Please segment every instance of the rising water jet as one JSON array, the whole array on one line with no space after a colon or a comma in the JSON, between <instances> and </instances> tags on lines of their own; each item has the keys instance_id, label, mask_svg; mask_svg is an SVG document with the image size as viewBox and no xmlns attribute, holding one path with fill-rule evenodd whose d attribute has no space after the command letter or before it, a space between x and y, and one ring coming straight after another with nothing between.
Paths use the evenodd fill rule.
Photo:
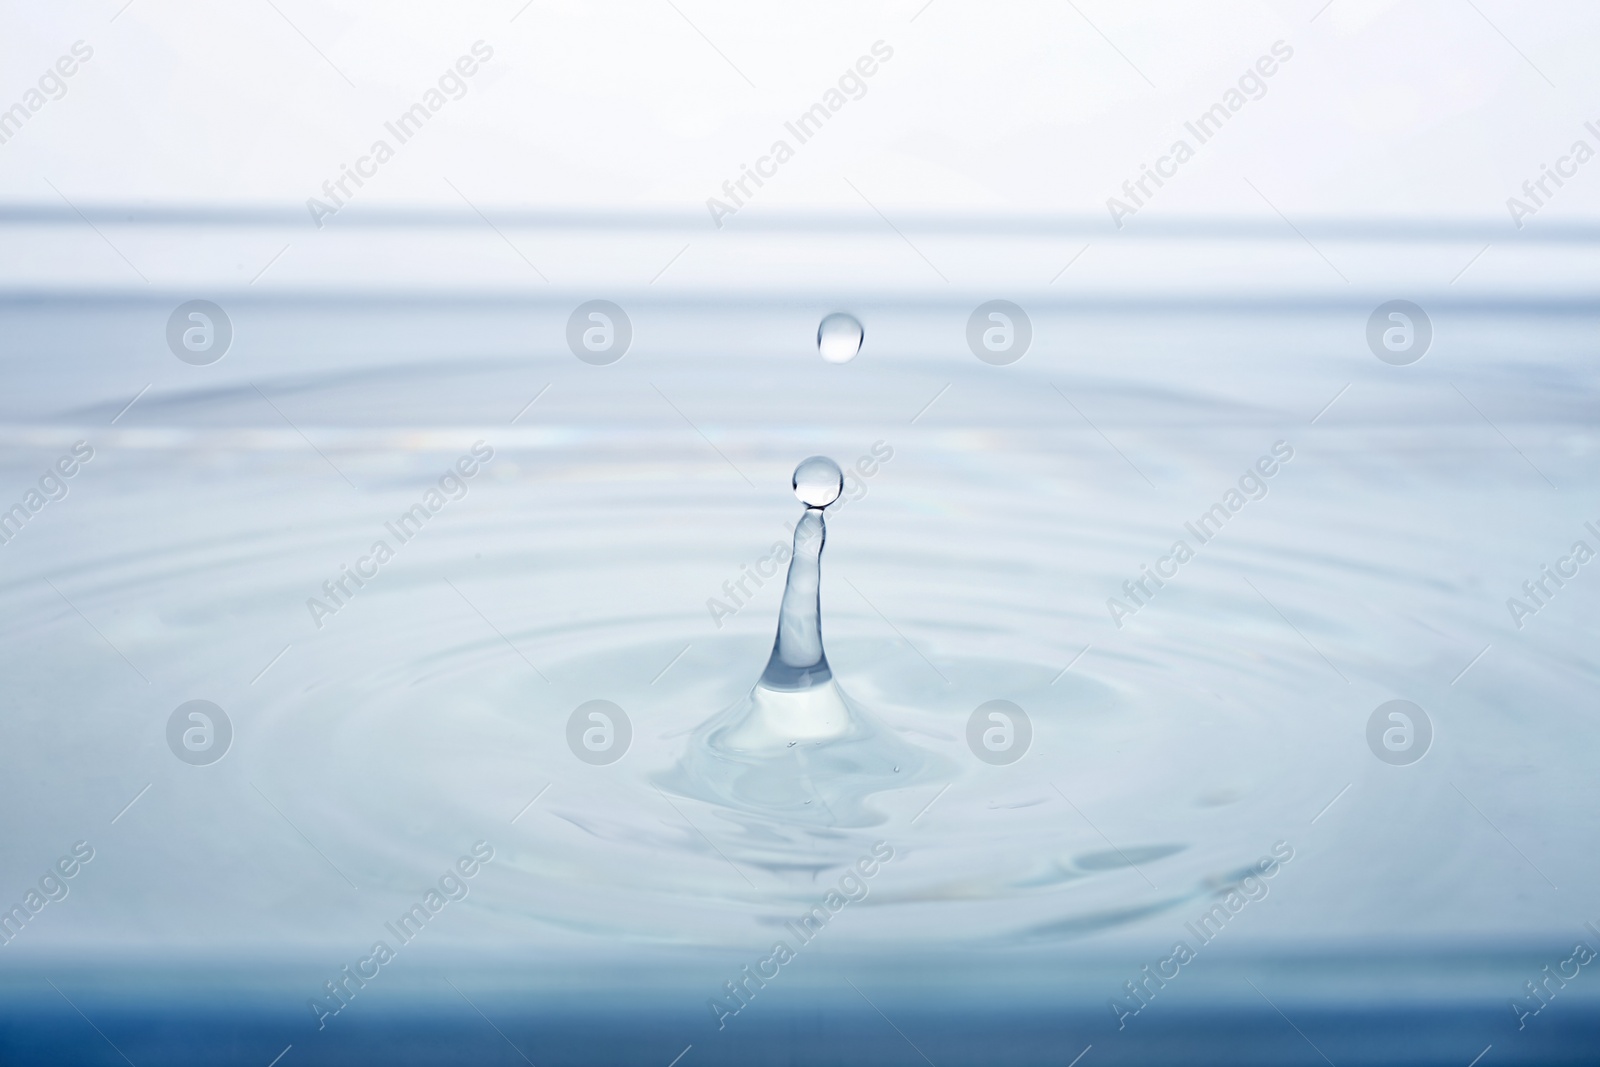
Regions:
<instances>
[{"instance_id":1,"label":"rising water jet","mask_svg":"<svg viewBox=\"0 0 1600 1067\"><path fill-rule=\"evenodd\" d=\"M821 559L826 540L825 509L839 499L844 481L839 465L825 456L812 456L796 466L791 485L806 509L794 529L794 542L773 645L766 666L748 694L695 730L687 755L660 783L676 792L746 810L834 825L870 825L882 820L865 803L870 794L924 780L938 762L932 756L900 739L841 689L828 661L821 630Z\"/></svg>"}]
</instances>

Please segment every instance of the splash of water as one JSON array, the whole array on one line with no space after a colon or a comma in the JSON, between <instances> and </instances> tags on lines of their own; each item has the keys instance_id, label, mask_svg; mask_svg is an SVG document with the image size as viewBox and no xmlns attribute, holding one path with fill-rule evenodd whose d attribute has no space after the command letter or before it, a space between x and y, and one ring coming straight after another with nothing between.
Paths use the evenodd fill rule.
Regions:
<instances>
[{"instance_id":1,"label":"splash of water","mask_svg":"<svg viewBox=\"0 0 1600 1067\"><path fill-rule=\"evenodd\" d=\"M938 760L888 731L840 688L828 663L821 632L821 558L826 539L824 512L842 493L842 472L834 460L816 455L802 462L794 471L793 488L806 509L794 531L793 547L773 650L759 680L745 697L706 722L695 732L685 757L659 783L681 794L791 822L845 827L873 825L883 820L867 803L872 794L926 780L938 767Z\"/></svg>"},{"instance_id":2,"label":"splash of water","mask_svg":"<svg viewBox=\"0 0 1600 1067\"><path fill-rule=\"evenodd\" d=\"M820 559L826 536L823 510L837 500L842 490L842 472L835 462L825 457L815 456L803 461L796 469L792 480L797 497L808 506L795 530L793 549L780 611L780 619L774 647L760 683L770 689L782 691L808 690L831 682L832 675L822 643L820 624Z\"/></svg>"}]
</instances>

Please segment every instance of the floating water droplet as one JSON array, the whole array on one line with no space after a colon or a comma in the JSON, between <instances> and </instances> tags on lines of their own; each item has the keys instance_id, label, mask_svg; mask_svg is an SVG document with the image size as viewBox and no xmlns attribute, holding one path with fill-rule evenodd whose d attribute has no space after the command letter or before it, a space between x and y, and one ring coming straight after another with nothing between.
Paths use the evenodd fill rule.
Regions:
<instances>
[{"instance_id":1,"label":"floating water droplet","mask_svg":"<svg viewBox=\"0 0 1600 1067\"><path fill-rule=\"evenodd\" d=\"M836 462L825 456L813 456L799 463L794 472L792 484L797 497L809 507L823 508L833 503L842 491L842 472Z\"/></svg>"},{"instance_id":2,"label":"floating water droplet","mask_svg":"<svg viewBox=\"0 0 1600 1067\"><path fill-rule=\"evenodd\" d=\"M852 316L844 313L833 313L824 317L819 324L817 340L820 355L825 361L838 364L850 361L858 354L864 338L864 331L860 322Z\"/></svg>"}]
</instances>

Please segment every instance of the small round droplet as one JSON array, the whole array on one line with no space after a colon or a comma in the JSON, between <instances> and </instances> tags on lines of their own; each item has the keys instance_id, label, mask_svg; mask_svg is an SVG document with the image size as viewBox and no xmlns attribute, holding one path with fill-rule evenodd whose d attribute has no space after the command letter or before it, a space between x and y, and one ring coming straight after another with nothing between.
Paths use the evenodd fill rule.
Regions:
<instances>
[{"instance_id":1,"label":"small round droplet","mask_svg":"<svg viewBox=\"0 0 1600 1067\"><path fill-rule=\"evenodd\" d=\"M824 317L819 324L817 340L820 355L825 361L836 364L848 362L858 354L864 338L864 331L860 322L852 316L844 313L833 313Z\"/></svg>"},{"instance_id":2,"label":"small round droplet","mask_svg":"<svg viewBox=\"0 0 1600 1067\"><path fill-rule=\"evenodd\" d=\"M824 508L836 501L842 492L842 473L836 462L825 456L813 456L799 463L793 474L793 488L798 499L810 507Z\"/></svg>"}]
</instances>

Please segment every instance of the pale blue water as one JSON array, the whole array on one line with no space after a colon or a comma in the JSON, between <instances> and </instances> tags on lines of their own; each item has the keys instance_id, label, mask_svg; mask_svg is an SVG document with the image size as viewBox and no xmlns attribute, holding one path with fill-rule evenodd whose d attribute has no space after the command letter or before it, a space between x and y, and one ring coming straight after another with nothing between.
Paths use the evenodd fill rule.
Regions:
<instances>
[{"instance_id":1,"label":"pale blue water","mask_svg":"<svg viewBox=\"0 0 1600 1067\"><path fill-rule=\"evenodd\" d=\"M1495 300L1424 291L1435 339L1420 363L1391 367L1366 349L1369 293L1217 301L1154 291L1102 302L1040 290L1027 297L1033 348L1011 366L975 359L962 331L983 294L913 298L889 292L714 300L624 294L633 344L610 366L574 359L561 331L588 291L526 297L222 291L235 337L221 362L191 367L166 350L165 320L191 291L16 295L0 306L0 506L18 502L80 440L94 453L0 550L6 718L0 896L17 902L80 840L95 853L0 951L5 1062L245 1062L379 1061L638 1062L750 1062L1071 1062L1149 1062L1174 1051L1205 1062L1469 1062L1574 1062L1595 1047L1597 980L1584 965L1519 1031L1511 1004L1596 925L1594 578L1586 564L1520 620L1506 606L1597 525L1595 303L1523 292ZM825 817L761 775L720 785L690 757L707 724L749 692L772 648L798 459L820 452L850 471L829 523L820 596L831 672L882 733L855 772L906 780ZM1368 717L1397 697L1424 708L1433 732L1425 757L1398 767L1368 748ZM227 755L197 767L168 749L168 717L196 698L215 702L232 723ZM986 763L967 742L973 709L999 699L1026 711L1032 740L1015 763ZM573 709L599 699L623 709L632 737L615 762L585 762L567 741ZM481 840L494 851L410 943L386 931ZM307 1003L382 938L398 950L322 1029ZM721 1029L712 1001L783 939L795 954ZM1181 940L1196 952L1121 1029L1111 1003ZM867 326L860 356L836 366L816 356L817 320L844 305ZM1213 944L1190 927L1240 883L1252 887ZM1185 528L1233 491L1242 505L1204 541ZM404 539L390 528L432 489L441 503ZM820 905L830 918L810 942L786 926Z\"/></svg>"}]
</instances>

